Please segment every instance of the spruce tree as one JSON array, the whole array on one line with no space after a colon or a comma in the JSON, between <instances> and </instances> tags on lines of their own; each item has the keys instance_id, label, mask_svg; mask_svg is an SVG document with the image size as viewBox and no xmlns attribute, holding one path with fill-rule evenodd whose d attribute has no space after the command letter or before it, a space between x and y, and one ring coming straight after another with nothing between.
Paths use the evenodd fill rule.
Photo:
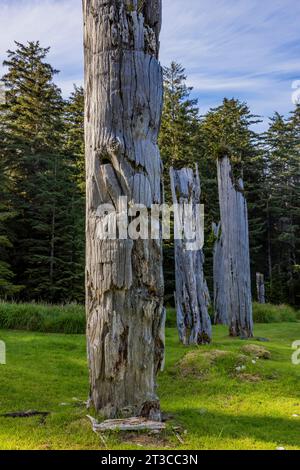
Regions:
<instances>
[{"instance_id":1,"label":"spruce tree","mask_svg":"<svg viewBox=\"0 0 300 470\"><path fill-rule=\"evenodd\" d=\"M299 259L300 197L299 188L299 172L300 164L299 141L300 134L299 117L299 108L298 106L287 121L277 113L271 118L269 129L265 135L266 149L266 157L268 165L267 181L268 201L267 207L268 237L269 272L270 273L269 294L271 301L277 303L285 302L294 304L300 301L296 297L299 287L299 275L298 271Z\"/></svg>"},{"instance_id":2,"label":"spruce tree","mask_svg":"<svg viewBox=\"0 0 300 470\"><path fill-rule=\"evenodd\" d=\"M4 123L5 119L5 90L0 82L0 298L5 298L10 297L16 294L21 290L21 286L16 286L14 282L15 277L10 260L10 255L13 245L13 233L11 229L11 225L13 222L16 215L12 207L11 194L11 182L8 169L10 160L7 151L7 142Z\"/></svg>"},{"instance_id":3,"label":"spruce tree","mask_svg":"<svg viewBox=\"0 0 300 470\"><path fill-rule=\"evenodd\" d=\"M162 121L159 138L159 145L164 167L164 185L166 202L171 203L172 200L170 187L169 172L170 166L179 169L185 166L193 166L199 156L197 151L198 137L198 113L197 100L191 99L190 96L193 88L187 86L186 81L186 77L184 68L176 62L172 62L169 67L163 68L164 84L164 103L162 117ZM172 239L164 242L164 266L165 288L165 298L166 302L173 304L175 287L174 241Z\"/></svg>"},{"instance_id":4,"label":"spruce tree","mask_svg":"<svg viewBox=\"0 0 300 470\"><path fill-rule=\"evenodd\" d=\"M84 135L84 91L83 87L78 87L75 85L70 97L66 104L65 111L65 130L66 134L65 143L65 148L71 159L74 171L74 176L82 193L85 194L85 158Z\"/></svg>"},{"instance_id":5,"label":"spruce tree","mask_svg":"<svg viewBox=\"0 0 300 470\"><path fill-rule=\"evenodd\" d=\"M65 152L67 156L71 173L70 177L73 185L70 214L72 222L71 243L71 249L73 265L73 275L69 287L69 293L72 299L79 301L84 301L84 275L85 253L85 164L84 127L84 91L82 87L74 86L74 90L66 103L65 110Z\"/></svg>"},{"instance_id":6,"label":"spruce tree","mask_svg":"<svg viewBox=\"0 0 300 470\"><path fill-rule=\"evenodd\" d=\"M253 282L256 270L265 271L266 262L264 258L264 242L266 233L265 210L265 191L264 187L265 169L263 154L260 147L260 139L257 133L253 130L253 126L259 122L258 117L252 114L247 104L238 100L225 98L219 107L212 109L202 118L199 135L202 149L201 154L200 169L203 174L203 191L205 195L206 231L206 238L208 242L205 251L212 265L211 255L214 239L211 229L212 223L219 220L218 192L216 174L216 161L218 157L226 154L230 156L233 171L236 177L241 176L245 184L245 193L248 204L251 259ZM211 281L211 275L207 278Z\"/></svg>"},{"instance_id":7,"label":"spruce tree","mask_svg":"<svg viewBox=\"0 0 300 470\"><path fill-rule=\"evenodd\" d=\"M292 113L288 122L290 137L291 135L292 147L292 157L290 161L290 175L291 197L291 214L293 229L293 234L291 242L292 250L292 266L290 272L292 275L292 284L291 289L295 304L295 305L300 306L300 105L298 104Z\"/></svg>"},{"instance_id":8,"label":"spruce tree","mask_svg":"<svg viewBox=\"0 0 300 470\"><path fill-rule=\"evenodd\" d=\"M165 168L165 176L168 188L169 170L170 166L180 169L188 163L195 162L197 157L198 114L197 100L189 98L193 88L187 86L186 81L186 77L184 68L176 62L172 62L170 66L163 69L164 81L164 103L159 141L160 148Z\"/></svg>"},{"instance_id":9,"label":"spruce tree","mask_svg":"<svg viewBox=\"0 0 300 470\"><path fill-rule=\"evenodd\" d=\"M72 210L72 194L75 185L72 180L72 170L64 150L64 103L60 91L53 81L57 71L45 60L50 49L41 47L39 42L30 42L25 45L16 42L16 51L8 51L8 57L3 66L9 68L3 79L6 89L7 101L5 111L5 130L7 142L7 152L10 156L10 171L13 187L13 205L18 215L14 223L15 238L13 258L13 265L17 275L18 282L26 286L21 298L30 299L45 300L53 302L69 300L69 292L70 280L73 276L73 262L70 235L73 229L74 217Z\"/></svg>"},{"instance_id":10,"label":"spruce tree","mask_svg":"<svg viewBox=\"0 0 300 470\"><path fill-rule=\"evenodd\" d=\"M12 234L10 225L15 217L16 215L13 211L11 206L10 187L10 180L7 171L7 164L5 152L5 137L0 126L0 299L4 298L11 297L20 291L21 287L14 284L14 278L15 278L10 261L10 252L13 246L12 241Z\"/></svg>"}]
</instances>

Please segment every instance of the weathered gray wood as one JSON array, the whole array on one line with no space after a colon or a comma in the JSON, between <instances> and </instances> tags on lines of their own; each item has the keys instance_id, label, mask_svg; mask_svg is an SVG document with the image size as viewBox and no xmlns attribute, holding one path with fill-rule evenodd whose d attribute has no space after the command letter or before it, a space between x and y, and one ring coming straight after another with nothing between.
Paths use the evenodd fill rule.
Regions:
<instances>
[{"instance_id":1,"label":"weathered gray wood","mask_svg":"<svg viewBox=\"0 0 300 470\"><path fill-rule=\"evenodd\" d=\"M164 350L164 329L162 247L161 240L100 240L97 236L103 228L103 218L96 213L99 204L108 203L119 209L119 196L128 196L129 203L144 204L149 209L153 203L162 203L161 161L157 143L162 104L162 70L158 61L159 35L161 20L161 0L149 0L143 4L135 0L83 0L86 104L85 115L87 194L87 211L86 296L88 357L90 373L90 403L97 411L110 418L120 415L134 416L147 413L151 418L160 419L159 404L156 393L155 377L163 362Z\"/></svg>"},{"instance_id":2,"label":"weathered gray wood","mask_svg":"<svg viewBox=\"0 0 300 470\"><path fill-rule=\"evenodd\" d=\"M227 303L226 298L227 294L225 285L225 281L224 254L224 236L221 229L221 223L217 224L219 225L213 224L213 232L215 236L215 242L213 254L213 269L214 291L214 324L228 325L228 320Z\"/></svg>"},{"instance_id":3,"label":"weathered gray wood","mask_svg":"<svg viewBox=\"0 0 300 470\"><path fill-rule=\"evenodd\" d=\"M222 235L224 236L224 263L225 289L227 293L226 299L230 333L231 336L252 337L253 333L252 305L251 288L248 219L247 203L244 194L243 182L241 178L235 181L232 170L230 160L227 156L218 159L218 175L219 197Z\"/></svg>"},{"instance_id":4,"label":"weathered gray wood","mask_svg":"<svg viewBox=\"0 0 300 470\"><path fill-rule=\"evenodd\" d=\"M260 273L256 273L256 279L257 295L257 299L260 304L264 304L266 303L265 294L265 290L264 275Z\"/></svg>"},{"instance_id":5,"label":"weathered gray wood","mask_svg":"<svg viewBox=\"0 0 300 470\"><path fill-rule=\"evenodd\" d=\"M180 340L185 344L205 344L211 342L211 321L208 312L208 307L210 300L209 293L203 270L204 258L203 251L200 249L192 251L188 249L188 240L184 237L181 239L175 239L175 258L176 280L176 290L175 297L177 316L177 323ZM181 170L175 170L171 168L170 173L172 196L174 204L184 204L189 203L193 205L194 219L195 217L196 204L200 204L200 199L201 191L199 174L197 168L195 174L192 169L185 168Z\"/></svg>"},{"instance_id":6,"label":"weathered gray wood","mask_svg":"<svg viewBox=\"0 0 300 470\"><path fill-rule=\"evenodd\" d=\"M91 416L87 415L87 418L91 421L93 430L95 432L118 431L160 431L164 430L166 426L164 423L156 421L152 421L145 418L138 417L134 417L126 419L112 419L99 423Z\"/></svg>"}]
</instances>

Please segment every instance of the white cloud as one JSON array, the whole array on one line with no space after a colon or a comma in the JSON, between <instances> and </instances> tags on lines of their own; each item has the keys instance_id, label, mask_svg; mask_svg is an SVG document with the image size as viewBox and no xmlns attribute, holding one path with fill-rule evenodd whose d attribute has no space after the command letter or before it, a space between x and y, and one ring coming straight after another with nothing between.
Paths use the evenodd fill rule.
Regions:
<instances>
[{"instance_id":1,"label":"white cloud","mask_svg":"<svg viewBox=\"0 0 300 470\"><path fill-rule=\"evenodd\" d=\"M300 3L295 0L192 0L183 2L179 0L164 0L164 25L162 33L162 46L161 57L165 64L175 59L186 67L190 86L194 86L199 98L199 103L202 110L215 105L225 96L235 96L247 101L255 113L268 117L276 110L285 114L292 108L291 95L291 84L294 79L300 78L300 34L299 25Z\"/></svg>"},{"instance_id":2,"label":"white cloud","mask_svg":"<svg viewBox=\"0 0 300 470\"><path fill-rule=\"evenodd\" d=\"M61 71L57 81L66 94L73 89L73 82L82 83L83 67L83 62L81 0L0 0L0 53L1 61L5 58L6 50L14 48L14 40L22 43L32 40L40 40L42 47L51 46L49 60L54 67Z\"/></svg>"},{"instance_id":3,"label":"white cloud","mask_svg":"<svg viewBox=\"0 0 300 470\"><path fill-rule=\"evenodd\" d=\"M285 114L291 107L291 85L293 80L300 79L300 31L299 27L300 1L293 0L163 0L163 28L161 36L161 59L163 64L169 64L172 60L176 60L186 67L189 81L199 96L199 104L205 108L216 105L224 95L240 97L248 101L253 108L253 112L269 116L276 109ZM0 57L4 59L6 49L14 47L13 41L40 40L43 46L51 45L50 62L62 72L57 80L64 93L68 94L73 89L73 83L82 84L83 69L82 24L81 0L0 0Z\"/></svg>"}]
</instances>

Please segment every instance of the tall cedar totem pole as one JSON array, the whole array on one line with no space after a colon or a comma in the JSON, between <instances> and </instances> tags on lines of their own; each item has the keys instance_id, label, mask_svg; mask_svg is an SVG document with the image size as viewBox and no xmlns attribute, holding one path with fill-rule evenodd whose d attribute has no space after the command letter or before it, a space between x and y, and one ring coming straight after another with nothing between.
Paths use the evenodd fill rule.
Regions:
<instances>
[{"instance_id":1,"label":"tall cedar totem pole","mask_svg":"<svg viewBox=\"0 0 300 470\"><path fill-rule=\"evenodd\" d=\"M157 143L162 107L162 71L158 59L161 18L161 0L83 0L84 25L86 117L87 225L86 293L88 358L90 374L90 403L105 416L112 417L123 414L136 415L159 419L160 415L155 382L156 374L163 364L164 350L164 328L162 246L161 240L134 240L129 239L101 240L99 236L105 222L98 209L103 204L109 204L120 210L120 196L128 196L128 205L143 204L150 210L152 204L162 204L161 161Z\"/></svg>"},{"instance_id":2,"label":"tall cedar totem pole","mask_svg":"<svg viewBox=\"0 0 300 470\"><path fill-rule=\"evenodd\" d=\"M186 237L183 236L175 240L175 257L176 287L175 298L177 318L177 323L180 339L184 345L195 344L197 345L210 343L212 334L211 322L208 310L210 299L208 288L204 275L204 255L202 249L198 248L192 250ZM191 224L196 221L197 215L197 207L200 203L201 189L198 167L196 167L195 173L192 168L184 168L180 170L170 169L170 174L173 203L182 207L186 204L192 206L193 212L189 214ZM182 219L178 225L182 227L183 234L184 236L184 210L179 217Z\"/></svg>"},{"instance_id":3,"label":"tall cedar totem pole","mask_svg":"<svg viewBox=\"0 0 300 470\"><path fill-rule=\"evenodd\" d=\"M247 202L244 193L244 186L242 178L235 178L229 157L225 155L223 158L219 158L217 163L218 169L219 204L220 204L221 224L221 240L219 261L222 268L222 272L215 271L215 280L219 281L219 291L214 294L220 297L217 302L218 307L224 306L224 313L227 317L230 335L248 338L253 336L253 323L250 266L249 239L248 217Z\"/></svg>"}]
</instances>

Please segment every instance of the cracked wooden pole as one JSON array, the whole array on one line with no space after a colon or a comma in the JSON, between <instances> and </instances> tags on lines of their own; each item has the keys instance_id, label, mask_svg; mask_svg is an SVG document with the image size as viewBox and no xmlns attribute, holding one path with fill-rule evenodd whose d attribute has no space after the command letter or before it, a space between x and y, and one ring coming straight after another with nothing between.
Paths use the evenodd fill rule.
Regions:
<instances>
[{"instance_id":1,"label":"cracked wooden pole","mask_svg":"<svg viewBox=\"0 0 300 470\"><path fill-rule=\"evenodd\" d=\"M258 303L263 304L267 303L266 302L265 294L265 290L264 275L260 273L256 273L256 279L257 297Z\"/></svg>"},{"instance_id":2,"label":"cracked wooden pole","mask_svg":"<svg viewBox=\"0 0 300 470\"><path fill-rule=\"evenodd\" d=\"M203 250L198 248L191 250L189 246L189 242L183 234L182 240L175 237L175 259L176 281L176 290L175 297L177 317L177 324L180 339L184 345L193 344L206 344L210 342L212 334L211 329L211 321L208 312L208 307L210 300L209 293L203 270L204 260ZM171 167L170 172L172 196L174 205L178 205L191 204L193 208L193 219L196 220L196 205L200 204L201 186L197 167L195 174L192 169L186 168L179 170L175 170ZM183 217L183 213L179 214L182 229L184 224Z\"/></svg>"},{"instance_id":3,"label":"cracked wooden pole","mask_svg":"<svg viewBox=\"0 0 300 470\"><path fill-rule=\"evenodd\" d=\"M214 294L214 324L228 325L228 320L227 303L226 298L227 294L225 285L224 264L224 236L221 230L221 223L217 224L219 225L213 224L213 232L215 237L215 241L213 253L213 272Z\"/></svg>"},{"instance_id":4,"label":"cracked wooden pole","mask_svg":"<svg viewBox=\"0 0 300 470\"><path fill-rule=\"evenodd\" d=\"M83 0L86 104L85 112L86 168L87 177L86 280L87 343L90 378L90 404L102 415L111 418L118 416L143 416L152 419L160 419L159 403L156 392L156 375L162 364L164 355L164 318L163 297L162 240L132 240L120 235L114 240L102 240L98 237L105 225L103 213L97 209L103 204L109 204L117 210L126 212L128 207L121 209L120 196L127 197L129 206L142 203L149 209L152 204L162 204L161 161L157 143L161 116L163 87L161 66L158 61L159 35L161 24L161 0L149 0L144 4L135 0Z\"/></svg>"},{"instance_id":5,"label":"cracked wooden pole","mask_svg":"<svg viewBox=\"0 0 300 470\"><path fill-rule=\"evenodd\" d=\"M222 235L224 235L224 277L229 325L230 336L253 337L252 297L251 290L248 217L247 204L244 194L243 182L241 178L235 181L231 166L230 160L226 155L222 158L219 158L217 163L218 169L219 202L220 206Z\"/></svg>"}]
</instances>

